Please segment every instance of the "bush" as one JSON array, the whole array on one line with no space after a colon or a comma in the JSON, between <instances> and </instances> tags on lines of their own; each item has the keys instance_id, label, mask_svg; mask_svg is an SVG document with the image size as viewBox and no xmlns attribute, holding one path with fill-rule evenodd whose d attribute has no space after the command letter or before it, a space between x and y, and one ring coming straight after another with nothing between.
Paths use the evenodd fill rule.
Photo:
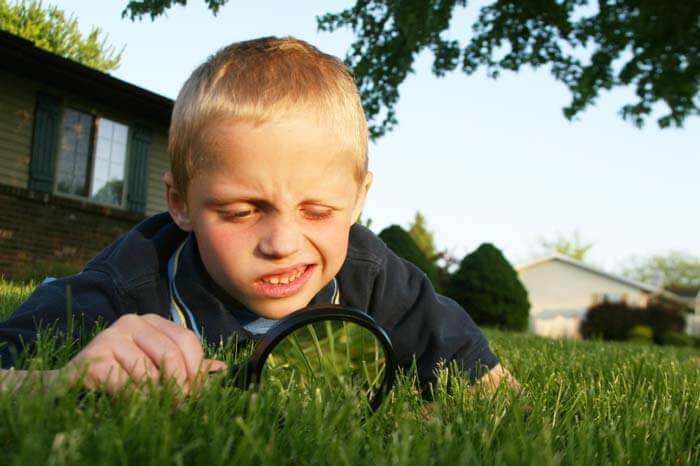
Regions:
<instances>
[{"instance_id":1,"label":"bush","mask_svg":"<svg viewBox=\"0 0 700 466\"><path fill-rule=\"evenodd\" d=\"M630 306L624 303L613 303L605 302L592 307L587 312L580 326L580 332L583 338L601 338L605 340L627 340L633 328L640 326L649 327L653 332L653 339L656 344L663 344L664 335L682 333L685 329L685 317L679 309L665 306L658 303L652 303L645 308Z\"/></svg>"},{"instance_id":2,"label":"bush","mask_svg":"<svg viewBox=\"0 0 700 466\"><path fill-rule=\"evenodd\" d=\"M630 341L641 343L653 343L653 330L650 326L644 325L636 325L630 329L627 336Z\"/></svg>"},{"instance_id":3,"label":"bush","mask_svg":"<svg viewBox=\"0 0 700 466\"><path fill-rule=\"evenodd\" d=\"M665 345L681 347L695 347L697 339L691 336L684 333L673 332L667 333L661 336L661 344Z\"/></svg>"},{"instance_id":4,"label":"bush","mask_svg":"<svg viewBox=\"0 0 700 466\"><path fill-rule=\"evenodd\" d=\"M527 293L511 264L507 261L499 249L488 243L484 243L462 260L457 270L450 278L446 294L454 299L466 309L475 322L481 325L495 326L500 328L520 331L526 329L528 322L530 304L528 300Z\"/></svg>"},{"instance_id":5,"label":"bush","mask_svg":"<svg viewBox=\"0 0 700 466\"><path fill-rule=\"evenodd\" d=\"M440 292L438 280L439 276L437 266L429 260L416 244L407 231L397 225L393 225L381 231L378 236L382 239L389 248L400 257L412 263L425 272L436 290Z\"/></svg>"},{"instance_id":6,"label":"bush","mask_svg":"<svg viewBox=\"0 0 700 466\"><path fill-rule=\"evenodd\" d=\"M631 307L622 302L605 302L590 308L586 314L580 325L580 332L583 338L600 338L606 340L614 340L623 341L627 339L632 328L636 326L646 325L646 320L643 314L643 309L638 307Z\"/></svg>"},{"instance_id":7,"label":"bush","mask_svg":"<svg viewBox=\"0 0 700 466\"><path fill-rule=\"evenodd\" d=\"M646 308L649 325L654 329L654 338L657 343L663 344L662 340L664 335L675 333L685 333L686 321L685 316L682 310L676 307L672 307L657 303L653 303Z\"/></svg>"}]
</instances>

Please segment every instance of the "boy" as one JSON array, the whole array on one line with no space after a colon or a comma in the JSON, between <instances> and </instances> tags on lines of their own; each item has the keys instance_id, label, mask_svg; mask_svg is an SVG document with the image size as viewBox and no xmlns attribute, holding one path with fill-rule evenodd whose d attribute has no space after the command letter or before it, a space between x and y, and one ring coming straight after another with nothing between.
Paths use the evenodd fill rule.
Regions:
<instances>
[{"instance_id":1,"label":"boy","mask_svg":"<svg viewBox=\"0 0 700 466\"><path fill-rule=\"evenodd\" d=\"M67 332L66 289L70 285L73 319L85 322L87 330L101 320L108 324L64 369L37 375L51 380L61 374L88 387L117 392L130 380L158 379L162 370L188 392L202 372L224 369L224 362L204 359L201 342L218 343L235 335L245 340L263 334L275 321L309 304L334 302L368 311L387 332L401 364L408 367L415 356L420 379L430 380L439 361L456 361L474 382L488 369L487 379L494 385L504 377L517 384L499 364L483 336L464 310L454 302L435 293L423 272L398 258L369 231L356 224L373 177L367 168L367 127L357 88L342 62L297 39L262 38L225 47L194 71L175 102L169 136L170 171L164 177L169 212L145 220L94 258L81 274L42 285L0 328L0 339L9 343L0 350L3 368L11 367L13 351L35 340L37 323L53 325L59 333ZM5 384L38 374L5 371Z\"/></svg>"}]
</instances>

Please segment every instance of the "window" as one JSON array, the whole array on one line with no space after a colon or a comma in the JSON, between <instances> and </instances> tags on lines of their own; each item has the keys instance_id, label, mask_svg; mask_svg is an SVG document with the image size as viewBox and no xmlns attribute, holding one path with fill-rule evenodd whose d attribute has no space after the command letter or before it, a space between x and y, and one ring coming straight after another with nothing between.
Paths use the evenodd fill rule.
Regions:
<instances>
[{"instance_id":1,"label":"window","mask_svg":"<svg viewBox=\"0 0 700 466\"><path fill-rule=\"evenodd\" d=\"M119 207L131 212L144 214L146 210L148 174L152 134L150 127L139 125L127 126L121 123L64 106L60 97L38 92L33 132L31 158L29 169L28 190L77 197L101 204Z\"/></svg>"},{"instance_id":2,"label":"window","mask_svg":"<svg viewBox=\"0 0 700 466\"><path fill-rule=\"evenodd\" d=\"M605 293L594 293L592 300L593 305L604 303L621 303L623 304L627 302L627 293L612 293L609 292Z\"/></svg>"},{"instance_id":3,"label":"window","mask_svg":"<svg viewBox=\"0 0 700 466\"><path fill-rule=\"evenodd\" d=\"M62 123L60 129L60 139L56 165L56 192L88 198L96 202L118 206L124 206L124 188L129 130L126 125L101 117L96 117L67 107L63 113Z\"/></svg>"}]
</instances>

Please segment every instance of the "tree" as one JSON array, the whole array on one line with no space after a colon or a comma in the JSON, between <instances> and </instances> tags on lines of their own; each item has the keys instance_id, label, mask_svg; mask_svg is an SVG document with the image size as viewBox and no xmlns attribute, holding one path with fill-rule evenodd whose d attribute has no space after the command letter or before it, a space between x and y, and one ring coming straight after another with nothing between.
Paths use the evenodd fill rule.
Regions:
<instances>
[{"instance_id":1,"label":"tree","mask_svg":"<svg viewBox=\"0 0 700 466\"><path fill-rule=\"evenodd\" d=\"M412 263L425 272L436 290L439 291L439 280L437 267L423 253L410 236L404 229L397 225L392 225L382 230L378 235L393 252L404 259Z\"/></svg>"},{"instance_id":2,"label":"tree","mask_svg":"<svg viewBox=\"0 0 700 466\"><path fill-rule=\"evenodd\" d=\"M700 288L700 258L678 251L672 251L664 255L656 255L646 258L633 260L632 264L622 270L624 275L640 281L649 283L653 282L660 272L663 278L663 285L665 288L688 289L695 289Z\"/></svg>"},{"instance_id":3,"label":"tree","mask_svg":"<svg viewBox=\"0 0 700 466\"><path fill-rule=\"evenodd\" d=\"M583 241L579 231L575 229L572 238L568 238L561 234L558 235L556 239L550 240L541 237L539 241L541 247L547 252L550 253L556 252L573 258L579 261L584 261L586 255L593 245L593 243L588 243Z\"/></svg>"},{"instance_id":4,"label":"tree","mask_svg":"<svg viewBox=\"0 0 700 466\"><path fill-rule=\"evenodd\" d=\"M428 230L426 223L425 218L421 213L417 211L413 221L409 226L408 233L414 241L417 246L430 261L434 261L437 257L432 231Z\"/></svg>"},{"instance_id":5,"label":"tree","mask_svg":"<svg viewBox=\"0 0 700 466\"><path fill-rule=\"evenodd\" d=\"M517 71L527 64L535 69L548 64L553 77L569 87L573 100L563 110L564 116L570 120L597 100L601 91L633 85L638 99L621 107L621 116L641 128L657 103L662 102L670 111L657 120L659 127L682 126L686 118L700 114L700 4L697 0L668 3L661 1L637 0L488 0L471 27L473 35L462 40L447 38L454 10L467 5L467 0L357 0L352 7L317 18L318 28L326 32L348 27L357 35L345 61L352 67L370 124L370 135L376 139L392 129L397 123L395 108L399 98L399 86L413 70L414 58L425 49L434 54L432 72L439 77L458 68L469 76L484 66L490 77L497 78L502 71ZM175 4L186 5L187 0L130 0L121 16L140 20L145 14L154 19ZM228 0L204 0L215 15Z\"/></svg>"},{"instance_id":6,"label":"tree","mask_svg":"<svg viewBox=\"0 0 700 466\"><path fill-rule=\"evenodd\" d=\"M641 128L657 102L665 103L670 111L657 120L660 127L681 126L686 118L700 113L700 1L674 2L672 7L661 1L633 0L492 0L482 8L472 27L473 35L463 42L447 37L454 9L467 5L467 0L357 0L355 5L345 10L318 18L319 29L329 31L350 27L357 37L345 59L353 68L372 126L372 137L380 137L397 123L394 107L399 97L398 87L412 71L415 58L423 50L430 50L434 56L432 72L439 77L460 67L468 76L484 66L490 77L497 78L502 71L517 71L526 64L534 68L549 64L552 75L567 86L572 96L571 103L562 110L566 118L571 119L596 101L601 91L620 86L634 86L637 100L622 106L621 116Z\"/></svg>"},{"instance_id":7,"label":"tree","mask_svg":"<svg viewBox=\"0 0 700 466\"><path fill-rule=\"evenodd\" d=\"M170 8L177 3L183 7L187 5L187 0L130 0L122 13L123 18L128 17L132 20L139 19L146 15L150 16L151 20L155 20L158 16L162 15ZM215 16L218 13L219 9L226 4L228 0L204 0L208 7Z\"/></svg>"},{"instance_id":8,"label":"tree","mask_svg":"<svg viewBox=\"0 0 700 466\"><path fill-rule=\"evenodd\" d=\"M124 48L118 53L113 46L107 45L107 35L103 35L101 28L93 27L85 37L80 33L78 21L73 15L66 17L63 11L55 6L49 6L45 8L40 0L19 1L11 4L6 0L0 0L0 29L32 41L36 46L56 54L75 61L92 68L105 72L116 70L119 66Z\"/></svg>"},{"instance_id":9,"label":"tree","mask_svg":"<svg viewBox=\"0 0 700 466\"><path fill-rule=\"evenodd\" d=\"M464 307L477 324L495 326L502 328L521 331L527 328L530 304L528 300L527 292L510 263L506 260L501 251L491 244L484 243L473 252L464 257L457 270L452 276L446 294Z\"/></svg>"}]
</instances>

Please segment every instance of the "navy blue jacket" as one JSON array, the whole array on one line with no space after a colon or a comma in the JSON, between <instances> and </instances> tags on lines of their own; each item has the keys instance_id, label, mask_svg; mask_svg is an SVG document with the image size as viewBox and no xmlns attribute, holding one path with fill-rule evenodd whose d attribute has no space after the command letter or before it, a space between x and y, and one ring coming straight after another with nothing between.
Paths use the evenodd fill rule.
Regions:
<instances>
[{"instance_id":1,"label":"navy blue jacket","mask_svg":"<svg viewBox=\"0 0 700 466\"><path fill-rule=\"evenodd\" d=\"M214 283L201 262L194 238L178 228L166 212L146 219L91 260L80 274L40 285L9 319L0 324L0 363L4 369L14 365L13 355L36 340L37 325L52 325L55 333L65 334L67 329L66 288L70 287L73 321L83 323L82 331L89 331L99 321L109 325L126 313L155 313L170 319L170 297L167 269L168 260L180 244L186 240L175 281L182 299L192 311L206 342L216 344L237 334L239 341L253 337L243 326L257 318ZM457 361L473 382L484 367L493 368L498 362L484 336L465 311L454 301L436 293L426 275L412 264L398 257L368 229L354 224L351 229L347 257L336 278L340 291L340 304L368 312L386 331L392 342L400 365L409 367L415 355L420 380L431 381L436 365L441 361ZM311 304L331 302L334 290L332 281L314 297Z\"/></svg>"}]
</instances>

